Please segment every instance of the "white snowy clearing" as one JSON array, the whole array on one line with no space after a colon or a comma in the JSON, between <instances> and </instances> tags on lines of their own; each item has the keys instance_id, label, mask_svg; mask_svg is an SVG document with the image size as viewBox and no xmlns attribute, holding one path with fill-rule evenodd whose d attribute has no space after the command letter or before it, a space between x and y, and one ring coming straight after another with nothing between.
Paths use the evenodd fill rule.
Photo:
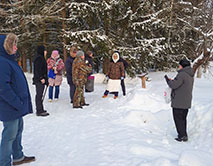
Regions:
<instances>
[{"instance_id":1,"label":"white snowy clearing","mask_svg":"<svg viewBox=\"0 0 213 166\"><path fill-rule=\"evenodd\" d=\"M85 93L86 101L90 105L81 109L73 109L69 97L69 88L65 77L60 90L60 99L51 103L47 101L47 94L44 103L44 107L51 115L47 117L37 117L35 114L35 105L34 101L35 95L35 88L32 84L32 74L26 74L30 88L34 110L34 114L28 115L24 117L25 125L23 136L24 153L27 155L36 155L36 161L32 163L22 165L31 166L212 166L213 146L213 78L212 73L208 73L200 79L196 78L193 91L193 105L188 114L188 130L189 142L178 142L174 140L177 134L174 124L170 104L164 103L163 92L167 86L163 76L166 74L173 79L177 72L164 73L166 72L153 72L148 75L153 80L147 83L147 89L141 89L141 80L138 78L133 79L127 78L125 79L127 95L123 96L120 90L119 97L115 100L111 94L103 100L102 96L106 87L102 82L104 78L104 74L95 74L95 91L91 93ZM0 128L2 131L2 122Z\"/></svg>"}]
</instances>

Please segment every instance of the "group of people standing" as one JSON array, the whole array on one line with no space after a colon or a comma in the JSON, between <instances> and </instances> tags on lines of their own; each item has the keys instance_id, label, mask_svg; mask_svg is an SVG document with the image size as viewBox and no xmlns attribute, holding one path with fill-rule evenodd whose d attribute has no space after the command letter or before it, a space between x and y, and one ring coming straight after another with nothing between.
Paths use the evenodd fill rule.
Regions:
<instances>
[{"instance_id":1,"label":"group of people standing","mask_svg":"<svg viewBox=\"0 0 213 166\"><path fill-rule=\"evenodd\" d=\"M55 87L54 100L59 100L60 86L62 82L62 75L65 66L66 71L67 81L70 87L70 103L72 103L74 108L82 108L83 106L87 106L90 104L85 103L84 95L84 91L83 89L86 82L89 74L92 74L92 69L93 63L92 59L94 54L89 50L89 55L85 54L80 50L78 51L76 47L71 47L70 51L70 55L67 59L65 63L64 63L57 50L53 50L50 57L46 61L45 57L46 51L44 46L37 46L37 55L34 60L34 70L33 83L36 87L36 112L37 116L47 116L50 114L44 109L43 105L45 86L49 86L49 90L48 101L51 102L53 101L53 92ZM85 57L86 56L86 60Z\"/></svg>"},{"instance_id":2,"label":"group of people standing","mask_svg":"<svg viewBox=\"0 0 213 166\"><path fill-rule=\"evenodd\" d=\"M22 70L16 60L17 45L18 39L15 34L10 33L6 35L0 35L0 119L3 123L3 128L0 149L0 166L5 166L18 165L35 161L35 156L27 156L23 153L22 140L22 135L24 123L23 120L23 116L32 113L32 106L30 92L26 78ZM45 56L47 53L44 46L37 46L37 54L34 60L34 70L33 83L36 87L36 94L35 98L36 104L36 112L37 116L47 116L50 114L43 108L44 92L45 86L49 85L49 100L53 100L53 88L55 85L55 99L59 99L59 89L62 79L62 71L64 67L64 63L57 50L52 51L51 57L46 61ZM191 108L192 94L194 79L194 73L188 60L185 59L180 61L178 73L174 79L170 79L166 74L165 76L166 82L172 90L171 99L171 105L173 109L173 116L178 134L177 141L188 141L187 128L187 119L188 109ZM74 46L70 50L70 57L68 57L65 63L65 67L67 72L67 80L70 87L70 98L74 108L81 108L88 105L85 101L83 88L87 80L88 75L92 73L92 55L91 51L86 59L83 51L78 51ZM119 86L122 85L123 95L126 95L124 82L125 72L125 65L122 61L118 52L114 52L109 67L107 74L109 79L106 91L104 93L104 99L111 91L114 95L114 98L117 99ZM48 71L53 70L52 77L48 77Z\"/></svg>"},{"instance_id":3,"label":"group of people standing","mask_svg":"<svg viewBox=\"0 0 213 166\"><path fill-rule=\"evenodd\" d=\"M25 76L21 68L16 60L16 56L18 39L16 35L12 33L0 35L0 119L3 123L3 128L0 147L0 166L5 166L18 165L35 161L35 156L27 156L23 153L22 140L22 135L24 123L23 116L33 113L31 97L27 81ZM45 57L47 52L44 46L38 46L34 60L34 68L33 83L36 88L36 94L35 98L36 108L36 116L48 116L49 114L44 108L43 104L45 87L49 87L49 101L53 101L53 89L55 86L55 94L54 98L56 101L59 97L59 92L62 79L62 73L65 65L57 50L52 51L51 57L46 61ZM86 105L83 94L83 86L87 80L87 76L92 73L92 52L88 52L91 53L85 62L85 56L83 51L79 51L75 48L71 48L70 53L71 51L70 57L66 60L67 79L70 86L70 98L74 108L81 108Z\"/></svg>"}]
</instances>

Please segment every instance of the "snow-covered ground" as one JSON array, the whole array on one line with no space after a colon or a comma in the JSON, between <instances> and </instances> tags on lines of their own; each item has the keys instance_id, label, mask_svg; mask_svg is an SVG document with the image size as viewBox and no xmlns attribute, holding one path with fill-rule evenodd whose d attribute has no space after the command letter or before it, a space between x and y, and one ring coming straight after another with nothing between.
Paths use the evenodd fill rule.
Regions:
<instances>
[{"instance_id":1,"label":"snow-covered ground","mask_svg":"<svg viewBox=\"0 0 213 166\"><path fill-rule=\"evenodd\" d=\"M188 116L188 130L189 142L178 142L174 140L177 135L172 117L171 106L164 102L163 92L167 85L163 77L166 74L172 78L177 74L174 72L167 73L163 72L153 72L148 75L152 80L147 83L147 89L141 89L141 80L138 78L133 79L127 78L126 81L127 94L124 98L120 92L118 99L115 100L111 94L105 99L102 98L106 85L102 83L104 75L100 74L96 74L95 87L95 92L85 94L86 100L90 105L81 109L73 109L69 97L69 89L65 77L61 87L60 100L49 103L46 98L44 102L45 109L51 114L47 117L37 117L35 113L24 117L25 125L23 136L24 151L26 155L36 155L36 161L32 163L22 165L31 166L212 166L213 146L213 78L211 74L200 79L195 78L193 94L193 106L190 110ZM32 84L32 74L26 74L29 84L35 111L35 105L34 101L35 93L35 88ZM1 130L3 125L0 125Z\"/></svg>"}]
</instances>

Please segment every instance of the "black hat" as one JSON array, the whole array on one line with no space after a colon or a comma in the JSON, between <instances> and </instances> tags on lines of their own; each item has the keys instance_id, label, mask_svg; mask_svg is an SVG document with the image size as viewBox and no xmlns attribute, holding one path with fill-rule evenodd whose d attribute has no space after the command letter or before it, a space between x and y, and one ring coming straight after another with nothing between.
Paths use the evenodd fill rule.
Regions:
<instances>
[{"instance_id":1,"label":"black hat","mask_svg":"<svg viewBox=\"0 0 213 166\"><path fill-rule=\"evenodd\" d=\"M181 59L183 60L180 60L179 64L184 68L185 67L190 66L190 62L186 59Z\"/></svg>"}]
</instances>

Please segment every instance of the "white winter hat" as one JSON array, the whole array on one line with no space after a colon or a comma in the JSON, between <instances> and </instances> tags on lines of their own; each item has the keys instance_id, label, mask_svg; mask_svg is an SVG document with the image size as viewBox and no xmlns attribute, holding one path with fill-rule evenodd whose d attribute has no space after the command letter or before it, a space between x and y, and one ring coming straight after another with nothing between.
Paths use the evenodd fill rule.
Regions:
<instances>
[{"instance_id":1,"label":"white winter hat","mask_svg":"<svg viewBox=\"0 0 213 166\"><path fill-rule=\"evenodd\" d=\"M112 59L114 62L115 64L119 59L119 54L120 53L116 52L114 54L113 52ZM115 59L115 57L116 57L116 58Z\"/></svg>"}]
</instances>

